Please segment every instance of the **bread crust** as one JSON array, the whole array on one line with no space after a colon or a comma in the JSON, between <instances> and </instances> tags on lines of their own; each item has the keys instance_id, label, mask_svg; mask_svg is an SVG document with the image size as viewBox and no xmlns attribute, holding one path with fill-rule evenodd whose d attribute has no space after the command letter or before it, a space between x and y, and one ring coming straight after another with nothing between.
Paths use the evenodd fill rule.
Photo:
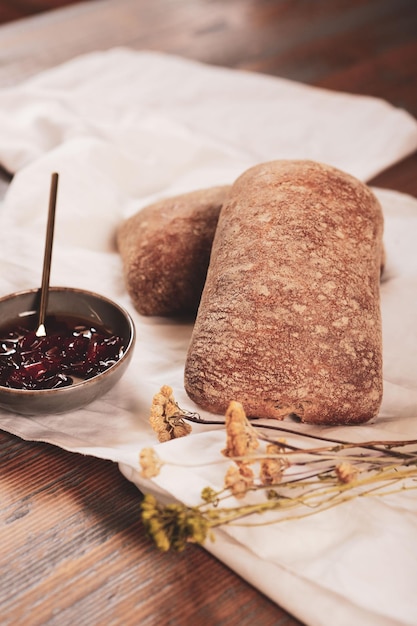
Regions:
<instances>
[{"instance_id":1,"label":"bread crust","mask_svg":"<svg viewBox=\"0 0 417 626\"><path fill-rule=\"evenodd\" d=\"M161 200L144 208L121 224L117 234L117 244L123 263L123 268L126 287L135 307L144 316L164 316L195 315L200 299L208 267L212 243L221 207L230 188L229 186L219 186L192 192Z\"/></svg>"},{"instance_id":2,"label":"bread crust","mask_svg":"<svg viewBox=\"0 0 417 626\"><path fill-rule=\"evenodd\" d=\"M202 408L215 413L224 413L231 399L241 402L248 416L280 419L295 414L303 421L319 424L352 424L365 422L377 414L382 398L382 347L379 284L382 249L383 216L379 202L368 187L354 178L330 166L310 161L275 161L254 166L237 179L221 212L213 245L210 266L186 360L184 381L187 394Z\"/></svg>"}]
</instances>

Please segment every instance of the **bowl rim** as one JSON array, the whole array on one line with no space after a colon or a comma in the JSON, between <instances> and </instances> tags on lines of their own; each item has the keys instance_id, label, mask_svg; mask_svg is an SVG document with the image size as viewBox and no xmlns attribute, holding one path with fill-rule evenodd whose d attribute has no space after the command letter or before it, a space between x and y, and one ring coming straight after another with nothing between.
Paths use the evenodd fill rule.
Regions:
<instances>
[{"instance_id":1,"label":"bowl rim","mask_svg":"<svg viewBox=\"0 0 417 626\"><path fill-rule=\"evenodd\" d=\"M23 389L7 387L0 384L0 393L3 395L13 395L18 394L42 396L55 395L59 393L66 394L71 393L71 390L91 385L93 381L99 381L106 377L125 362L126 358L130 358L136 339L136 331L133 319L129 312L122 306L110 298L96 292L89 290L75 287L51 286L48 291L59 292L72 292L78 295L86 295L91 296L105 302L118 310L124 316L128 323L129 331L129 340L120 359L105 370L90 378L75 382L69 386L49 389ZM4 296L0 297L0 307L2 302L26 295L40 293L40 287L35 288L26 289L8 294Z\"/></svg>"}]
</instances>

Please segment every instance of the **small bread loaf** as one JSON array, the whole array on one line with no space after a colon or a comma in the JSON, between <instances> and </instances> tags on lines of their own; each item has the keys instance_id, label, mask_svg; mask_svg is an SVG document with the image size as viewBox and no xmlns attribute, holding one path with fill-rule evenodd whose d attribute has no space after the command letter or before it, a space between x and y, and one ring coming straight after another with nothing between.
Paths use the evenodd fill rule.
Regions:
<instances>
[{"instance_id":1,"label":"small bread loaf","mask_svg":"<svg viewBox=\"0 0 417 626\"><path fill-rule=\"evenodd\" d=\"M213 245L209 270L187 356L185 370L185 387L188 394L200 407L215 413L224 413L231 399L241 402L248 416L280 419L294 414L305 422L320 424L351 424L364 422L377 415L382 397L382 348L379 285L382 245L383 218L380 205L369 188L351 176L329 166L309 161L274 161L251 168L237 179L221 212Z\"/></svg>"},{"instance_id":2,"label":"small bread loaf","mask_svg":"<svg viewBox=\"0 0 417 626\"><path fill-rule=\"evenodd\" d=\"M144 315L174 316L179 315L195 315L200 299L206 276L213 239L221 207L230 187L220 186L196 191L162 200L146 207L122 223L117 234L117 244L123 263L125 281L127 290L137 310Z\"/></svg>"}]
</instances>

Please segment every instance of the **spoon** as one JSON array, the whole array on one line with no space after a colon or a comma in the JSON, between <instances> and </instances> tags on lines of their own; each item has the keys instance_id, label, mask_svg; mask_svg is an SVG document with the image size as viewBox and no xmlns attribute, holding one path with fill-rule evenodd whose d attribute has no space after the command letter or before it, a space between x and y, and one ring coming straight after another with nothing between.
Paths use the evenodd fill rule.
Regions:
<instances>
[{"instance_id":1,"label":"spoon","mask_svg":"<svg viewBox=\"0 0 417 626\"><path fill-rule=\"evenodd\" d=\"M43 265L41 292L38 320L38 327L36 331L36 336L41 337L46 337L45 320L46 310L48 301L50 272L55 219L55 213L58 182L58 173L53 173L51 178L48 217Z\"/></svg>"}]
</instances>

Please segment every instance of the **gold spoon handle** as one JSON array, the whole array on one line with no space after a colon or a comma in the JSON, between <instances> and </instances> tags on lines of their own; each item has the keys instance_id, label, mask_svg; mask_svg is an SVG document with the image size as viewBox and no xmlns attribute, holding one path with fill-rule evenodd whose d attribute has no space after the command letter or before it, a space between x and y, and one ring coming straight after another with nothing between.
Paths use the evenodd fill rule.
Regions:
<instances>
[{"instance_id":1,"label":"gold spoon handle","mask_svg":"<svg viewBox=\"0 0 417 626\"><path fill-rule=\"evenodd\" d=\"M44 255L42 278L40 304L39 308L38 327L36 334L38 336L45 336L46 334L45 325L44 325L49 293L49 286L51 263L53 239L54 232L56 200L57 196L58 180L58 174L53 172L51 180L48 215Z\"/></svg>"}]
</instances>

